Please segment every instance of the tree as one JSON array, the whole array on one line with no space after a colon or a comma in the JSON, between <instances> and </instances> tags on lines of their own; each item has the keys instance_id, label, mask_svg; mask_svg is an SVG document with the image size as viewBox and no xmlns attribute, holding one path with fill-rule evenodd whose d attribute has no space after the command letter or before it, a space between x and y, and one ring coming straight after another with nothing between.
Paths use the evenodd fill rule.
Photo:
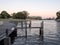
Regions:
<instances>
[{"instance_id":1,"label":"tree","mask_svg":"<svg viewBox=\"0 0 60 45\"><path fill-rule=\"evenodd\" d=\"M28 19L40 20L43 18L40 16L28 16Z\"/></svg>"},{"instance_id":2,"label":"tree","mask_svg":"<svg viewBox=\"0 0 60 45\"><path fill-rule=\"evenodd\" d=\"M0 13L0 18L2 18L2 15Z\"/></svg>"},{"instance_id":3,"label":"tree","mask_svg":"<svg viewBox=\"0 0 60 45\"><path fill-rule=\"evenodd\" d=\"M34 17L38 20L41 20L43 18L39 16Z\"/></svg>"},{"instance_id":4,"label":"tree","mask_svg":"<svg viewBox=\"0 0 60 45\"><path fill-rule=\"evenodd\" d=\"M11 17L18 19L26 19L28 15L28 12L27 11L23 11L21 12L13 13L13 16Z\"/></svg>"},{"instance_id":5,"label":"tree","mask_svg":"<svg viewBox=\"0 0 60 45\"><path fill-rule=\"evenodd\" d=\"M57 17L56 19L60 19L60 11L59 11L56 13Z\"/></svg>"},{"instance_id":6,"label":"tree","mask_svg":"<svg viewBox=\"0 0 60 45\"><path fill-rule=\"evenodd\" d=\"M11 17L6 11L2 11L1 14L1 18L10 18Z\"/></svg>"},{"instance_id":7,"label":"tree","mask_svg":"<svg viewBox=\"0 0 60 45\"><path fill-rule=\"evenodd\" d=\"M13 13L12 16L12 18L16 18L16 13Z\"/></svg>"},{"instance_id":8,"label":"tree","mask_svg":"<svg viewBox=\"0 0 60 45\"><path fill-rule=\"evenodd\" d=\"M22 11L22 12L24 15L26 19L29 14L27 11Z\"/></svg>"}]
</instances>

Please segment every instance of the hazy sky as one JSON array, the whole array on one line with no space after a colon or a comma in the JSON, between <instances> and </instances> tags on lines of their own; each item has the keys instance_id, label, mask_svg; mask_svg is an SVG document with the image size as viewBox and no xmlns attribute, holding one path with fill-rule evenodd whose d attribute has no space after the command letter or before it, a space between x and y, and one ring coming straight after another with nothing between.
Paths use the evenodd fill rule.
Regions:
<instances>
[{"instance_id":1,"label":"hazy sky","mask_svg":"<svg viewBox=\"0 0 60 45\"><path fill-rule=\"evenodd\" d=\"M56 12L60 10L60 0L0 0L0 12L4 10L5 10L9 13L12 14L10 13L17 12L25 10L29 12L30 14L30 16L41 16L46 18L47 17L56 17Z\"/></svg>"}]
</instances>

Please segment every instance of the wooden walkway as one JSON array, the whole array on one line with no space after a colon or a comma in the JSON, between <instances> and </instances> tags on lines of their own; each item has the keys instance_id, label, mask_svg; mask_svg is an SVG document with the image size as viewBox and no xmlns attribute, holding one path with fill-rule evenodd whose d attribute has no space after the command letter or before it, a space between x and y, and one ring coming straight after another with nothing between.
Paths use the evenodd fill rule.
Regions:
<instances>
[{"instance_id":1,"label":"wooden walkway","mask_svg":"<svg viewBox=\"0 0 60 45\"><path fill-rule=\"evenodd\" d=\"M31 28L30 29L40 28L42 27L27 27L27 29ZM16 27L19 29L21 29L21 27ZM23 27L24 30L26 27Z\"/></svg>"}]
</instances>

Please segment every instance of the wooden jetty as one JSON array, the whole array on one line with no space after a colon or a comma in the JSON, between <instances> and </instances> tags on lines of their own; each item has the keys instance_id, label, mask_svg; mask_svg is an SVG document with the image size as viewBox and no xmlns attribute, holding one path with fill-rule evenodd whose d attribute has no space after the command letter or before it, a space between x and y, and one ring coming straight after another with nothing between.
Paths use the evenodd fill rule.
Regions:
<instances>
[{"instance_id":1,"label":"wooden jetty","mask_svg":"<svg viewBox=\"0 0 60 45\"><path fill-rule=\"evenodd\" d=\"M31 20L22 20L16 19L10 20L12 19L8 20L7 19L3 20L3 18L1 21L4 20L3 21L5 21L9 22L14 21L12 22L17 21L16 25L13 26L13 23L12 25L8 24L10 25L6 26L6 24L2 26L2 27L6 29L2 29L4 30L2 31L1 29L2 33L0 33L0 44L3 45L4 45L4 40L6 37L10 37L11 39L11 43L14 42L15 37L17 37L17 29L21 29L21 30L25 29L25 37L27 38L28 37L27 34L27 29L30 28L30 30L34 28L35 30L35 28L39 28L39 38L40 36L43 41L43 22L42 20L41 27L32 27L31 24ZM21 27L17 27L17 25L20 21L21 25ZM12 29L11 31L12 27L14 27L13 31ZM26 22L29 21L29 24ZM24 25L26 26L23 26ZM28 26L27 27L27 25L28 25ZM8 27L6 28L5 27ZM4 26L4 27L3 27L3 26Z\"/></svg>"},{"instance_id":2,"label":"wooden jetty","mask_svg":"<svg viewBox=\"0 0 60 45\"><path fill-rule=\"evenodd\" d=\"M43 42L43 30L44 26L43 28L44 24L43 26L43 20L41 23L41 27L33 27L31 26L31 21L29 21L30 23L29 24L26 22L28 21L22 21L21 24L20 28L19 26L17 26L17 30L20 29L22 30L25 29L25 35L17 37L15 40L14 44L12 45L39 45L37 44L41 45L39 44L44 45L40 42ZM30 30L33 29L39 29L39 36L35 37L37 36L28 36L28 32L27 34L28 30L29 28ZM22 23L25 22L24 24ZM27 26L28 24L29 26ZM37 40L37 38L38 38L38 39ZM31 40L32 40L32 41L31 42ZM33 42L33 40L34 40L34 41ZM40 41L37 41L38 40Z\"/></svg>"},{"instance_id":3,"label":"wooden jetty","mask_svg":"<svg viewBox=\"0 0 60 45\"><path fill-rule=\"evenodd\" d=\"M20 26L17 26L17 29L21 29L21 30L25 29L25 35L27 38L27 29L31 29L29 30L34 29L39 29L39 36L42 36L43 38L43 20L41 23L41 27L32 27L31 24L31 20L26 20L19 22L21 23ZM29 21L29 24L26 22ZM23 23L24 21L24 25ZM27 25L28 25L28 26L27 27Z\"/></svg>"}]
</instances>

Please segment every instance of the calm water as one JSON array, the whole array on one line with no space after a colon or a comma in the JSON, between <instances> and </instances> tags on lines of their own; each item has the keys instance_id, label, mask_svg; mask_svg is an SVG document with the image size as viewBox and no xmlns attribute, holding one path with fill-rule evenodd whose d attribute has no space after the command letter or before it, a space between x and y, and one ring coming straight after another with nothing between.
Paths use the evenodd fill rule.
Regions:
<instances>
[{"instance_id":1,"label":"calm water","mask_svg":"<svg viewBox=\"0 0 60 45\"><path fill-rule=\"evenodd\" d=\"M23 29L23 31L20 29L17 30L18 37L17 38L14 43L13 45L60 45L60 22L57 22L53 20L44 20L44 37L43 41L40 41L40 37L36 36L39 35L39 29L30 29L32 30L28 29L28 35L32 35L32 37L28 37L27 39L23 37L22 38L18 36L20 36L25 34L24 31ZM37 27L38 26L39 28L41 21L32 21L32 27Z\"/></svg>"},{"instance_id":2,"label":"calm water","mask_svg":"<svg viewBox=\"0 0 60 45\"><path fill-rule=\"evenodd\" d=\"M28 29L28 35L32 35L33 37L29 37L26 39L24 37L23 38L17 38L15 41L17 42L13 43L17 45L17 43L20 45L60 45L60 22L57 22L53 20L44 20L44 38L43 41L38 40L40 39L40 37L37 37L37 35L39 35L39 29L32 29L30 30ZM37 26L39 27L40 26L41 21L32 21L32 27L36 27ZM26 33L20 31L20 29L18 29L18 35L24 35ZM20 32L19 31L20 31ZM35 36L35 37L34 37Z\"/></svg>"},{"instance_id":3,"label":"calm water","mask_svg":"<svg viewBox=\"0 0 60 45\"><path fill-rule=\"evenodd\" d=\"M60 22L58 22L51 20L52 21L47 20L49 21L44 21L44 41L45 45L60 45Z\"/></svg>"}]
</instances>

